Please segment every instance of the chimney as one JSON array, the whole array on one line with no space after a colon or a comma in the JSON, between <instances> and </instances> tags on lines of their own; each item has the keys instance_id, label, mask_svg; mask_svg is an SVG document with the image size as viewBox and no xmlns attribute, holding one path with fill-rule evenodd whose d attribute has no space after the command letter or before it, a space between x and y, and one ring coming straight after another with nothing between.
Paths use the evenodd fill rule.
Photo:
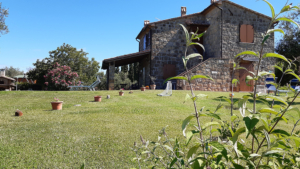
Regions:
<instances>
[{"instance_id":1,"label":"chimney","mask_svg":"<svg viewBox=\"0 0 300 169\"><path fill-rule=\"evenodd\" d=\"M211 0L211 4L212 4L219 1L220 0Z\"/></svg>"},{"instance_id":2,"label":"chimney","mask_svg":"<svg viewBox=\"0 0 300 169\"><path fill-rule=\"evenodd\" d=\"M144 26L148 25L150 22L149 20L145 20L144 22Z\"/></svg>"},{"instance_id":3,"label":"chimney","mask_svg":"<svg viewBox=\"0 0 300 169\"><path fill-rule=\"evenodd\" d=\"M186 15L186 7L181 7L181 17Z\"/></svg>"},{"instance_id":4,"label":"chimney","mask_svg":"<svg viewBox=\"0 0 300 169\"><path fill-rule=\"evenodd\" d=\"M0 69L0 76L5 76L5 69Z\"/></svg>"}]
</instances>

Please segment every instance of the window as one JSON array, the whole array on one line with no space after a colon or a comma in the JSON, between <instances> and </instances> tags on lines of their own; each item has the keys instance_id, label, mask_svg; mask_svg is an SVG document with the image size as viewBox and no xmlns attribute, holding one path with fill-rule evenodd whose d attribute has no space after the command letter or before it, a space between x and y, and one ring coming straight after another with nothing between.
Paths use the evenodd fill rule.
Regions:
<instances>
[{"instance_id":1,"label":"window","mask_svg":"<svg viewBox=\"0 0 300 169\"><path fill-rule=\"evenodd\" d=\"M150 32L146 34L145 34L143 42L144 42L143 46L143 50L149 49L150 45Z\"/></svg>"},{"instance_id":2,"label":"window","mask_svg":"<svg viewBox=\"0 0 300 169\"><path fill-rule=\"evenodd\" d=\"M246 24L240 26L240 42L249 43L254 43L254 29L252 25L244 25Z\"/></svg>"},{"instance_id":3,"label":"window","mask_svg":"<svg viewBox=\"0 0 300 169\"><path fill-rule=\"evenodd\" d=\"M176 76L176 65L170 64L165 64L163 68L163 79L167 79L167 78Z\"/></svg>"},{"instance_id":4,"label":"window","mask_svg":"<svg viewBox=\"0 0 300 169\"><path fill-rule=\"evenodd\" d=\"M0 80L0 84L4 84L4 81L2 80Z\"/></svg>"}]
</instances>

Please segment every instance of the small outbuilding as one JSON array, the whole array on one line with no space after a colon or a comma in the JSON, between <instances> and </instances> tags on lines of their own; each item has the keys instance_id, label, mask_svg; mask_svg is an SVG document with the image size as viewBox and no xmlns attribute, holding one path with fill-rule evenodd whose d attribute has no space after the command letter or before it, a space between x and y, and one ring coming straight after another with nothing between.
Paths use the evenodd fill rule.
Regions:
<instances>
[{"instance_id":1,"label":"small outbuilding","mask_svg":"<svg viewBox=\"0 0 300 169\"><path fill-rule=\"evenodd\" d=\"M15 86L15 79L5 76L5 69L0 69L0 91L3 90L7 90L11 91Z\"/></svg>"}]
</instances>

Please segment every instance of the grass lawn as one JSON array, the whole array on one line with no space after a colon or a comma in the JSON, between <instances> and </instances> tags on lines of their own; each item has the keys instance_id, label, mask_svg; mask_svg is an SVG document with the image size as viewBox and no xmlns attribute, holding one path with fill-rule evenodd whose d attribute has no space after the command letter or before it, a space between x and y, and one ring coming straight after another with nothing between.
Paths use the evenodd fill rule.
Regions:
<instances>
[{"instance_id":1,"label":"grass lawn","mask_svg":"<svg viewBox=\"0 0 300 169\"><path fill-rule=\"evenodd\" d=\"M79 168L85 160L86 168L128 168L137 167L137 163L130 160L135 156L134 152L130 149L135 141L139 142L139 136L141 135L148 140L156 140L158 135L158 130L168 125L167 134L171 137L177 137L183 141L181 126L182 121L195 110L191 101L183 103L185 96L190 91L173 91L173 96L169 97L159 97L155 95L161 92L161 90L148 90L144 92L134 90L132 95L125 91L124 97L118 96L118 91L83 91L77 92L65 91L61 92L51 91L36 91L0 92L0 168ZM214 109L221 102L215 97L222 96L228 96L230 93L222 92L205 92L195 91L196 94L202 93L209 95L208 99L199 99L197 102L198 110L205 105L205 109ZM58 97L60 101L64 101L63 110L57 111L52 111L50 103L54 97ZM224 120L230 120L230 109L223 108L219 112ZM93 102L93 96L102 95L102 102ZM20 117L13 116L16 109L21 110L24 115ZM292 123L288 125L280 121L280 127L285 128L292 128ZM235 93L235 99L240 97L246 93ZM202 123L208 122L209 118L201 118ZM106 95L110 95L112 99L106 99ZM239 111L235 109L234 113L240 115ZM296 104L300 102L300 99L296 99ZM262 107L262 104L258 104L258 108ZM80 107L74 106L81 103ZM227 101L222 103L228 105Z\"/></svg>"}]
</instances>

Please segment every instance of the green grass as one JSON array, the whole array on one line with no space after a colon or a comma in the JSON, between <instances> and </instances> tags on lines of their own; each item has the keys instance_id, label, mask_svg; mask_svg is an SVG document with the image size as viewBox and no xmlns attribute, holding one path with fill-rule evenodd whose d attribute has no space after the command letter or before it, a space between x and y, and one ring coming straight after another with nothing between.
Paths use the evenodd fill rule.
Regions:
<instances>
[{"instance_id":1,"label":"green grass","mask_svg":"<svg viewBox=\"0 0 300 169\"><path fill-rule=\"evenodd\" d=\"M130 149L135 141L139 141L140 134L147 140L156 140L158 135L158 130L168 125L167 133L171 137L177 137L180 139L184 139L182 135L181 124L184 119L194 111L193 104L189 101L183 103L185 96L190 91L173 91L173 96L169 97L159 97L155 95L163 91L160 90L148 90L144 92L136 91L130 95L127 90L123 97L118 96L118 91L100 91L92 92L88 91L72 92L34 91L0 92L1 101L0 104L0 168L79 168L84 160L86 168L128 168L135 167L138 165L130 160L136 155ZM199 99L197 102L198 110L205 105L205 109L214 109L221 102L215 97L222 96L228 96L229 93L221 92L202 92L196 91L196 94L201 93L209 95L209 99ZM54 97L58 97L60 101L64 101L63 110L57 111L51 111L50 101L54 101ZM230 109L223 108L219 112L224 120L230 120ZM102 95L102 103L93 102L93 96ZM25 114L21 117L13 116L16 109L21 110ZM292 124L286 124L280 121L280 127L292 129ZM235 93L235 98L241 97L244 93ZM209 118L201 118L202 123L208 122ZM239 111L235 109L234 114L240 115ZM106 95L110 95L112 99L106 99ZM76 108L75 104L82 104ZM258 104L258 108L262 107L262 104Z\"/></svg>"}]
</instances>

